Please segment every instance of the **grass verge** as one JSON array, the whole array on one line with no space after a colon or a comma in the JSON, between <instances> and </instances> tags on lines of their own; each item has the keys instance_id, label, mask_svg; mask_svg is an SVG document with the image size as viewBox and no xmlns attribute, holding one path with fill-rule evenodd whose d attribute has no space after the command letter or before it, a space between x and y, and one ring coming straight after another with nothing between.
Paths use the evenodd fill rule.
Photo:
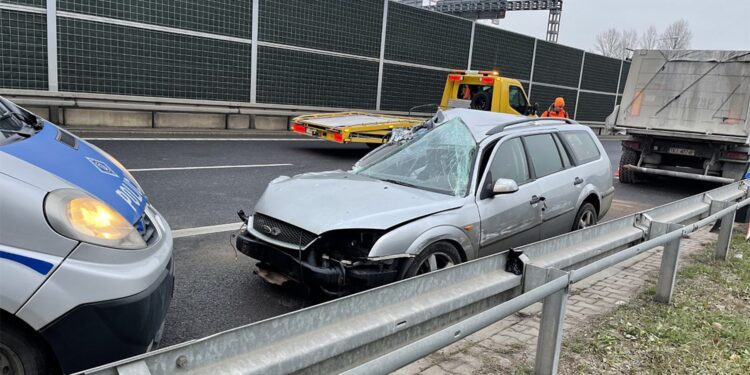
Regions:
<instances>
[{"instance_id":1,"label":"grass verge","mask_svg":"<svg viewBox=\"0 0 750 375\"><path fill-rule=\"evenodd\" d=\"M632 301L599 318L588 328L564 343L560 363L560 374L646 374L750 374L750 246L741 235L732 240L732 251L728 262L713 260L714 245L710 245L691 259L677 275L672 304L667 305L654 302L654 286L645 291Z\"/></svg>"}]
</instances>

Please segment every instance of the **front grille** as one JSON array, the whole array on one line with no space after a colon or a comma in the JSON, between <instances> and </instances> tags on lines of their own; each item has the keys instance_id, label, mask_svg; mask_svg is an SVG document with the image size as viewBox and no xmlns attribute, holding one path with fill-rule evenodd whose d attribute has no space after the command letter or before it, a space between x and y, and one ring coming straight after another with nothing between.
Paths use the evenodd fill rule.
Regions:
<instances>
[{"instance_id":1,"label":"front grille","mask_svg":"<svg viewBox=\"0 0 750 375\"><path fill-rule=\"evenodd\" d=\"M144 241L147 245L151 245L153 241L155 241L157 237L157 232L155 226L147 214L144 213L140 220L136 222L135 226L139 233L142 237Z\"/></svg>"},{"instance_id":2,"label":"front grille","mask_svg":"<svg viewBox=\"0 0 750 375\"><path fill-rule=\"evenodd\" d=\"M257 213L253 217L253 228L257 231L264 235L279 241L291 244L297 246L305 247L315 239L317 235L295 226L268 216Z\"/></svg>"}]
</instances>

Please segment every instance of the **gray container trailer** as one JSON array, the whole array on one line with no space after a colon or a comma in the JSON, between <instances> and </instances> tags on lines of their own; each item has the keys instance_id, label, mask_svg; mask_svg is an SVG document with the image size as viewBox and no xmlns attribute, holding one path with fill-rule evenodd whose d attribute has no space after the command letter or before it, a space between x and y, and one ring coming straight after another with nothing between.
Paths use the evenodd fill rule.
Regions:
<instances>
[{"instance_id":1,"label":"gray container trailer","mask_svg":"<svg viewBox=\"0 0 750 375\"><path fill-rule=\"evenodd\" d=\"M620 163L620 182L632 183L651 175L663 175L724 183L728 183L747 177L750 136L748 113L750 109L750 51L684 51L638 50L634 54L621 103L607 121L617 131L624 131L630 137L623 142L623 151Z\"/></svg>"}]
</instances>

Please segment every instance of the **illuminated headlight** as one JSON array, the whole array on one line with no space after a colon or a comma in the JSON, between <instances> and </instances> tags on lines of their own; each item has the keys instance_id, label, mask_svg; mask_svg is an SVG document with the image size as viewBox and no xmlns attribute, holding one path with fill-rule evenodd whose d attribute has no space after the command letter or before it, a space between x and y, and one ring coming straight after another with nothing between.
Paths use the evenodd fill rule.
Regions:
<instances>
[{"instance_id":1,"label":"illuminated headlight","mask_svg":"<svg viewBox=\"0 0 750 375\"><path fill-rule=\"evenodd\" d=\"M72 189L62 189L51 192L46 198L44 208L47 219L52 228L62 235L75 240L118 249L140 249L145 248L146 244L134 226L108 205L93 197L81 191Z\"/></svg>"}]
</instances>

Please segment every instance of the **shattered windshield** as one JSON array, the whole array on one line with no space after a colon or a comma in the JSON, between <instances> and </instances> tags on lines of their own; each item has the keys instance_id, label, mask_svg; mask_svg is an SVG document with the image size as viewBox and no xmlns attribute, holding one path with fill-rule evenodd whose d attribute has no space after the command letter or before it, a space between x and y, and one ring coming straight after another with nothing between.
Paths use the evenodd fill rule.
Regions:
<instances>
[{"instance_id":1,"label":"shattered windshield","mask_svg":"<svg viewBox=\"0 0 750 375\"><path fill-rule=\"evenodd\" d=\"M382 147L383 156L367 163L356 166L353 172L363 175L394 183L456 196L465 196L468 190L472 167L477 147L476 143L468 128L459 118L454 118L424 134L403 143L393 143Z\"/></svg>"}]
</instances>

